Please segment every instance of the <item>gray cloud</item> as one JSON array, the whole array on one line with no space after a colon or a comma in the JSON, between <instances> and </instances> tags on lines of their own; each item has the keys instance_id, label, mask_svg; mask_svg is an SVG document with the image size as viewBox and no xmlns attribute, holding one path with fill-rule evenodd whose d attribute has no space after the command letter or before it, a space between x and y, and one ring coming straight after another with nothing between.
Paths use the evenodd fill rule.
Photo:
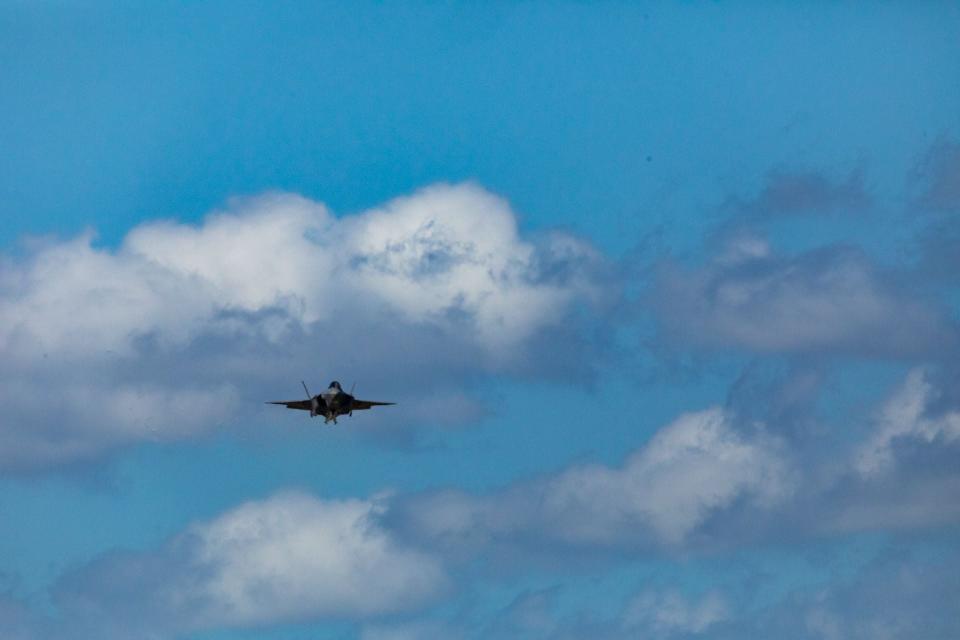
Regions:
<instances>
[{"instance_id":1,"label":"gray cloud","mask_svg":"<svg viewBox=\"0 0 960 640\"><path fill-rule=\"evenodd\" d=\"M917 266L917 278L946 286L955 288L960 285L960 219L946 219L933 222L919 234L918 244L919 256L919 262Z\"/></svg>"},{"instance_id":2,"label":"gray cloud","mask_svg":"<svg viewBox=\"0 0 960 640\"><path fill-rule=\"evenodd\" d=\"M41 620L19 600L0 593L0 636L7 640L37 640L40 636Z\"/></svg>"},{"instance_id":3,"label":"gray cloud","mask_svg":"<svg viewBox=\"0 0 960 640\"><path fill-rule=\"evenodd\" d=\"M725 206L742 215L753 218L771 218L798 215L820 215L838 213L856 213L870 206L871 199L864 187L862 170L853 171L844 181L834 180L822 173L814 171L776 169L767 173L761 191L752 199L729 198Z\"/></svg>"},{"instance_id":4,"label":"gray cloud","mask_svg":"<svg viewBox=\"0 0 960 640\"><path fill-rule=\"evenodd\" d=\"M744 619L717 636L717 640L747 637L777 637L801 640L873 640L879 638L921 638L936 640L955 638L960 631L960 609L956 604L960 599L960 559L955 552L941 554L935 559L919 557L908 552L892 551L873 561L851 581L839 581L821 588L795 593L785 601L750 619Z\"/></svg>"},{"instance_id":5,"label":"gray cloud","mask_svg":"<svg viewBox=\"0 0 960 640\"><path fill-rule=\"evenodd\" d=\"M914 170L912 177L918 194L910 204L909 217L921 219L925 224L914 247L918 256L916 279L956 288L960 283L960 218L955 214L960 213L960 144L949 140L942 140L933 146Z\"/></svg>"},{"instance_id":6,"label":"gray cloud","mask_svg":"<svg viewBox=\"0 0 960 640\"><path fill-rule=\"evenodd\" d=\"M798 590L763 608L750 610L734 608L722 590L713 590L694 596L688 596L675 589L645 589L632 596L617 614L604 616L591 611L558 614L555 608L542 606L537 610L539 625L517 636L534 640L570 640L589 637L604 640L626 640L631 638L729 640L753 637L799 640L863 640L913 638L944 640L955 638L960 630L960 609L956 606L960 593L960 559L955 552L939 553L935 559L895 549L879 556L850 579Z\"/></svg>"},{"instance_id":7,"label":"gray cloud","mask_svg":"<svg viewBox=\"0 0 960 640\"><path fill-rule=\"evenodd\" d=\"M896 358L938 357L956 345L956 328L943 308L900 282L896 274L883 271L856 248L830 247L791 256L776 256L763 240L747 235L733 238L703 266L691 269L668 260L660 263L649 301L657 317L663 336L685 347L742 349L763 354L791 353Z\"/></svg>"},{"instance_id":8,"label":"gray cloud","mask_svg":"<svg viewBox=\"0 0 960 640\"><path fill-rule=\"evenodd\" d=\"M820 362L795 361L776 358L755 358L748 362L729 388L725 407L736 419L739 424L765 424L779 435L789 437L791 446L795 449L802 443L812 438L822 438L826 435L816 416L817 405L825 386L830 382L833 371L830 367Z\"/></svg>"},{"instance_id":9,"label":"gray cloud","mask_svg":"<svg viewBox=\"0 0 960 640\"><path fill-rule=\"evenodd\" d=\"M960 488L960 474L955 463L960 450L957 422L960 406L944 384L952 378L942 370L928 367L912 369L872 410L845 412L845 419L826 423L814 417L812 407L805 412L787 413L787 435L793 461L803 472L798 492L778 509L751 511L749 520L732 517L715 520L709 534L715 540L738 544L768 540L793 541L827 538L865 532L913 534L934 532L960 523L960 506L953 497ZM775 385L769 404L776 408L780 403ZM753 419L731 407L730 411L741 418ZM776 411L759 411L755 415L776 415ZM787 377L786 386L791 387L794 379ZM778 433L782 431L772 425L768 428Z\"/></svg>"},{"instance_id":10,"label":"gray cloud","mask_svg":"<svg viewBox=\"0 0 960 640\"><path fill-rule=\"evenodd\" d=\"M921 191L916 203L919 208L939 212L960 212L960 143L944 138L934 145L914 169L912 177Z\"/></svg>"}]
</instances>

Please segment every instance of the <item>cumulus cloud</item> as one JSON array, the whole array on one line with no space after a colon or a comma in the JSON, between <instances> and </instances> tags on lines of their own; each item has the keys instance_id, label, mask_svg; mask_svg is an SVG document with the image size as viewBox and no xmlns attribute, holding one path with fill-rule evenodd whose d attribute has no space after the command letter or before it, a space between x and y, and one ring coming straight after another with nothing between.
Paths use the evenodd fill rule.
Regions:
<instances>
[{"instance_id":1,"label":"cumulus cloud","mask_svg":"<svg viewBox=\"0 0 960 640\"><path fill-rule=\"evenodd\" d=\"M264 500L245 503L209 521L197 523L155 551L111 553L61 579L54 594L62 614L80 628L126 637L148 631L173 635L196 629L245 626L324 618L361 619L416 609L441 594L448 584L444 569L433 555L404 546L376 523L383 506L378 500L322 500L303 493L281 493Z\"/></svg>"},{"instance_id":2,"label":"cumulus cloud","mask_svg":"<svg viewBox=\"0 0 960 640\"><path fill-rule=\"evenodd\" d=\"M306 325L367 304L386 309L405 320L443 325L462 317L484 347L510 347L557 318L572 298L589 294L589 271L573 267L560 274L553 263L586 265L601 258L588 244L570 236L551 236L539 248L519 238L515 217L505 202L476 186L436 186L356 216L336 219L321 205L297 196L278 194L238 202L233 211L213 214L199 227L168 222L145 223L130 232L118 252L93 248L90 235L44 248L4 276L0 341L5 351L30 357L37 348L63 356L107 350L133 352L138 336L155 336L165 343L184 343L206 328L222 310L253 312L280 308L296 323ZM272 337L279 338L283 327L276 327Z\"/></svg>"},{"instance_id":3,"label":"cumulus cloud","mask_svg":"<svg viewBox=\"0 0 960 640\"><path fill-rule=\"evenodd\" d=\"M716 408L680 415L617 466L582 463L481 496L452 490L365 500L324 501L301 493L287 493L240 506L211 520L195 524L154 551L111 553L60 580L54 599L70 627L110 638L148 631L161 638L199 629L273 624L333 617L363 620L363 638L417 638L440 634L486 637L475 629L525 637L742 637L744 623L721 593L712 590L695 597L677 591L646 588L630 598L618 615L606 618L557 617L553 591L527 593L494 619L463 626L462 621L406 620L444 595L449 581L441 556L470 576L480 559L526 559L533 553L562 558L566 568L578 557L622 558L624 553L651 557L733 546L760 540L779 544L866 531L916 530L960 522L953 498L960 486L955 467L956 439L947 439L943 430L931 440L924 426L887 439L888 425L951 417L954 397L943 391L949 377L925 369L912 371L881 405L873 431L862 442L806 460L800 469L792 443L772 436L770 428L735 410ZM803 595L802 639L832 629L869 636L842 615L842 594L819 601ZM891 446L892 456L878 471L849 467L865 450L873 456ZM790 376L784 394L806 397L807 383ZM750 615L763 631L776 627L779 614L764 618ZM822 474L839 462L849 466L838 475ZM942 455L928 455L948 443Z\"/></svg>"},{"instance_id":4,"label":"cumulus cloud","mask_svg":"<svg viewBox=\"0 0 960 640\"><path fill-rule=\"evenodd\" d=\"M360 214L336 218L321 204L294 195L276 194L235 201L229 210L211 214L198 226L165 221L145 223L130 231L118 249L96 248L90 234L63 242L51 241L33 248L24 257L7 259L0 280L0 388L17 410L5 412L0 429L0 465L6 468L40 466L72 460L147 438L171 439L194 436L252 409L249 399L296 391L300 377L356 377L392 392L407 390L420 375L434 384L434 405L451 408L451 420L468 419L480 413L456 382L494 371L562 371L578 365L585 340L570 317L584 305L600 304L609 291L604 258L585 241L560 232L524 239L506 202L474 185L437 185Z\"/></svg>"},{"instance_id":5,"label":"cumulus cloud","mask_svg":"<svg viewBox=\"0 0 960 640\"><path fill-rule=\"evenodd\" d=\"M630 455L620 468L596 464L578 464L545 478L519 483L497 494L478 497L455 491L434 493L414 499L402 510L402 525L447 547L465 547L500 542L548 540L565 545L600 547L672 546L681 544L712 516L735 504L751 504L762 508L773 506L790 496L794 488L794 473L778 441L761 433L748 437L734 429L725 411L717 408L683 415L657 433L646 445Z\"/></svg>"},{"instance_id":6,"label":"cumulus cloud","mask_svg":"<svg viewBox=\"0 0 960 640\"><path fill-rule=\"evenodd\" d=\"M650 529L659 540L671 544L679 543L713 513L740 499L752 500L762 505L774 504L790 492L790 473L775 441L762 438L749 441L732 429L727 416L719 408L682 416L656 434L648 444L629 457L622 468L613 469L599 464L570 468L549 482L543 495L545 500L543 508L561 536L572 541L611 542L628 537L637 525Z\"/></svg>"},{"instance_id":7,"label":"cumulus cloud","mask_svg":"<svg viewBox=\"0 0 960 640\"><path fill-rule=\"evenodd\" d=\"M960 507L952 497L960 488L955 456L960 445L955 398L946 393L949 376L936 376L928 369L914 370L876 410L851 411L842 422L821 421L808 406L825 384L822 371L794 368L777 384L752 389L738 388L729 406L684 414L663 428L619 465L576 463L558 472L519 482L481 496L449 488L400 498L386 516L392 527L414 539L430 541L454 559L472 558L488 552L510 564L522 556L571 558L571 551L583 552L583 558L600 553L654 555L700 549L727 549L765 541L806 540L877 531L926 531L960 521ZM745 378L738 387L753 383Z\"/></svg>"},{"instance_id":8,"label":"cumulus cloud","mask_svg":"<svg viewBox=\"0 0 960 640\"><path fill-rule=\"evenodd\" d=\"M747 235L733 238L704 266L690 270L668 260L660 265L650 300L664 334L683 344L712 348L738 348L763 353L811 353L901 358L939 354L956 342L956 329L937 305L907 291L856 248L830 247L791 256L778 256L759 238Z\"/></svg>"}]
</instances>

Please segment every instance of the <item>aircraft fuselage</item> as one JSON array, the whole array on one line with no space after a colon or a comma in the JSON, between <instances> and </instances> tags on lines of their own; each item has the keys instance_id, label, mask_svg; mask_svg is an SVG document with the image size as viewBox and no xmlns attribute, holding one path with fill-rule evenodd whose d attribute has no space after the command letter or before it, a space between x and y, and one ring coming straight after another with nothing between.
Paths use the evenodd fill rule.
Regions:
<instances>
[{"instance_id":1,"label":"aircraft fuselage","mask_svg":"<svg viewBox=\"0 0 960 640\"><path fill-rule=\"evenodd\" d=\"M338 382L334 381L326 391L315 397L323 401L315 404L319 405L317 413L325 416L325 423L332 421L336 424L336 418L341 415L351 415L354 396L343 391Z\"/></svg>"}]
</instances>

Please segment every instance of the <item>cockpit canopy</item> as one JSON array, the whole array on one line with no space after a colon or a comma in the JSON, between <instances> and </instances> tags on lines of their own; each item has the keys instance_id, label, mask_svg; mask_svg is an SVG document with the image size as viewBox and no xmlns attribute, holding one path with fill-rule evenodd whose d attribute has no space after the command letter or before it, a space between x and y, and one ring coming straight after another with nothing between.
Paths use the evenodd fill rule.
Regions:
<instances>
[{"instance_id":1,"label":"cockpit canopy","mask_svg":"<svg viewBox=\"0 0 960 640\"><path fill-rule=\"evenodd\" d=\"M335 380L330 383L329 387L337 389L338 391L342 391L342 387L338 381Z\"/></svg>"}]
</instances>

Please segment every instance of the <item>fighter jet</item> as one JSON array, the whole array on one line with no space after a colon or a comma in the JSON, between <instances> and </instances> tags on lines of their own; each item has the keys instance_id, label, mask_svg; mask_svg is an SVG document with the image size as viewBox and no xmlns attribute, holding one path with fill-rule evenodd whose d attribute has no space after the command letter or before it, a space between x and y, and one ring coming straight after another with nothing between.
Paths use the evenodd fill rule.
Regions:
<instances>
[{"instance_id":1,"label":"fighter jet","mask_svg":"<svg viewBox=\"0 0 960 640\"><path fill-rule=\"evenodd\" d=\"M321 414L325 419L324 425L330 422L337 424L337 417L343 415L351 416L354 410L367 410L374 406L393 405L397 403L373 401L357 400L354 396L343 391L339 381L332 381L325 392L312 396L306 386L305 382L301 382L307 395L307 400L281 401L270 401L266 404L285 405L288 409L309 410L311 418Z\"/></svg>"}]
</instances>

